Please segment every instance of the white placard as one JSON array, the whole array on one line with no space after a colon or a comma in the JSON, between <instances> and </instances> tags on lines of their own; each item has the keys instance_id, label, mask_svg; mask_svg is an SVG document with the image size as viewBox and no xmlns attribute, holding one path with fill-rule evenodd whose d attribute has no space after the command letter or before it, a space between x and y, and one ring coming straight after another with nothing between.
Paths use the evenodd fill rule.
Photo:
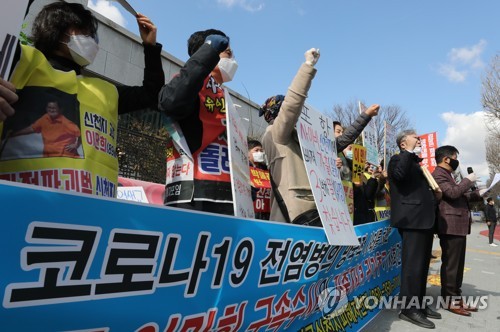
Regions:
<instances>
[{"instance_id":1,"label":"white placard","mask_svg":"<svg viewBox=\"0 0 500 332\"><path fill-rule=\"evenodd\" d=\"M367 160L370 164L375 165L379 165L378 146L378 137L376 125L375 121L372 119L367 125L362 132L363 145L367 150ZM359 110L360 114L366 111L367 107L363 103L359 102Z\"/></svg>"},{"instance_id":2,"label":"white placard","mask_svg":"<svg viewBox=\"0 0 500 332\"><path fill-rule=\"evenodd\" d=\"M11 69L13 57L17 46L22 25L28 4L28 0L2 0L2 13L0 21L0 77L7 80Z\"/></svg>"},{"instance_id":3,"label":"white placard","mask_svg":"<svg viewBox=\"0 0 500 332\"><path fill-rule=\"evenodd\" d=\"M117 198L123 200L139 202L144 203L149 203L148 198L147 200L146 194L143 188L139 186L135 187L123 187L119 186L117 192Z\"/></svg>"},{"instance_id":4,"label":"white placard","mask_svg":"<svg viewBox=\"0 0 500 332\"><path fill-rule=\"evenodd\" d=\"M227 136L229 148L229 154L231 182L233 198L234 210L235 216L245 218L255 218L255 214L253 204L251 193L250 175L248 155L247 130L242 119L238 113L227 90L226 89L225 94L227 125Z\"/></svg>"},{"instance_id":5,"label":"white placard","mask_svg":"<svg viewBox=\"0 0 500 332\"><path fill-rule=\"evenodd\" d=\"M333 245L347 245L358 246L359 244L345 199L345 195L339 172L336 165L337 152L333 129L333 120L309 106L305 106L297 123L297 130L303 158L316 205L329 243Z\"/></svg>"}]
</instances>

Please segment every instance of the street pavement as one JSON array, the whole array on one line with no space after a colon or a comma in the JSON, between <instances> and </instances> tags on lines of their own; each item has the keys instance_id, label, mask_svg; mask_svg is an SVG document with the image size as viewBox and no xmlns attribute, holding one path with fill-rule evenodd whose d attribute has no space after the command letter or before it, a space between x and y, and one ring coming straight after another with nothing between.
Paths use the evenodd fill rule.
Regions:
<instances>
[{"instance_id":1,"label":"street pavement","mask_svg":"<svg viewBox=\"0 0 500 332\"><path fill-rule=\"evenodd\" d=\"M474 313L469 317L454 314L444 309L439 309L438 312L442 314L442 319L432 319L436 326L435 331L452 331L456 332L466 330L500 332L500 225L496 225L495 240L499 247L492 247L488 244L487 227L484 222L472 223L471 233L467 238L467 246L465 268L462 290L463 296L488 296L487 308ZM429 331L429 329L421 328L411 323L398 319L399 310L393 309L384 309L362 330L363 332L396 331L401 332L412 331ZM439 239L435 237L433 245L433 254L439 258L431 260L426 294L432 296L435 301L440 292L440 286L439 273L441 265ZM430 306L435 308L436 303Z\"/></svg>"}]
</instances>

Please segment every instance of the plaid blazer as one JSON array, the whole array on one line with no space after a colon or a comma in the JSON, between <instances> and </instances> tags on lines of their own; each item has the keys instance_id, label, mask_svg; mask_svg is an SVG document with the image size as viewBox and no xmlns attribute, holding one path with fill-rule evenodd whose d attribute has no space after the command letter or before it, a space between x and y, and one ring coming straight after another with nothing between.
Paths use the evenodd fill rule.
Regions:
<instances>
[{"instance_id":1,"label":"plaid blazer","mask_svg":"<svg viewBox=\"0 0 500 332\"><path fill-rule=\"evenodd\" d=\"M480 198L478 191L470 192L469 189L474 185L469 179L464 178L458 185L449 172L438 165L432 174L443 193L443 197L439 203L438 216L438 234L443 234L463 236L470 234L471 219L468 201L471 199L475 200Z\"/></svg>"}]
</instances>

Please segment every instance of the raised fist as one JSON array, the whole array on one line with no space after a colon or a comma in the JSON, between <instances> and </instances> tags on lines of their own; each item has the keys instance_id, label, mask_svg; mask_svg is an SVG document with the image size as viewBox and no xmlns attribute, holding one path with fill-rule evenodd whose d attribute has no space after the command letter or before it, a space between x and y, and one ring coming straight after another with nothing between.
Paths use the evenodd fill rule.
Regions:
<instances>
[{"instance_id":1,"label":"raised fist","mask_svg":"<svg viewBox=\"0 0 500 332\"><path fill-rule=\"evenodd\" d=\"M206 37L205 42L206 43L208 44L213 48L219 53L220 53L226 50L229 45L229 40L227 37L220 35L210 35Z\"/></svg>"},{"instance_id":2,"label":"raised fist","mask_svg":"<svg viewBox=\"0 0 500 332\"><path fill-rule=\"evenodd\" d=\"M320 56L320 52L319 49L311 48L311 49L305 52L305 63L310 65L313 66L316 64Z\"/></svg>"}]
</instances>

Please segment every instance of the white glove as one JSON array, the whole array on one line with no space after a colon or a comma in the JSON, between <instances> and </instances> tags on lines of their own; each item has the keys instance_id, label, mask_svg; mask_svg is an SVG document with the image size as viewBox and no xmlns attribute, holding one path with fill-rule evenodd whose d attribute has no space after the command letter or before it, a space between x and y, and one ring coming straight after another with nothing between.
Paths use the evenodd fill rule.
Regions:
<instances>
[{"instance_id":1,"label":"white glove","mask_svg":"<svg viewBox=\"0 0 500 332\"><path fill-rule=\"evenodd\" d=\"M320 51L319 49L311 48L311 49L305 52L305 63L311 66L314 66L317 62L320 56Z\"/></svg>"},{"instance_id":2,"label":"white glove","mask_svg":"<svg viewBox=\"0 0 500 332\"><path fill-rule=\"evenodd\" d=\"M479 192L480 196L483 196L487 191L487 189L480 189Z\"/></svg>"},{"instance_id":3,"label":"white glove","mask_svg":"<svg viewBox=\"0 0 500 332\"><path fill-rule=\"evenodd\" d=\"M475 173L471 173L469 174L465 177L471 181L471 182L475 182L477 179L477 175L476 177Z\"/></svg>"}]
</instances>

